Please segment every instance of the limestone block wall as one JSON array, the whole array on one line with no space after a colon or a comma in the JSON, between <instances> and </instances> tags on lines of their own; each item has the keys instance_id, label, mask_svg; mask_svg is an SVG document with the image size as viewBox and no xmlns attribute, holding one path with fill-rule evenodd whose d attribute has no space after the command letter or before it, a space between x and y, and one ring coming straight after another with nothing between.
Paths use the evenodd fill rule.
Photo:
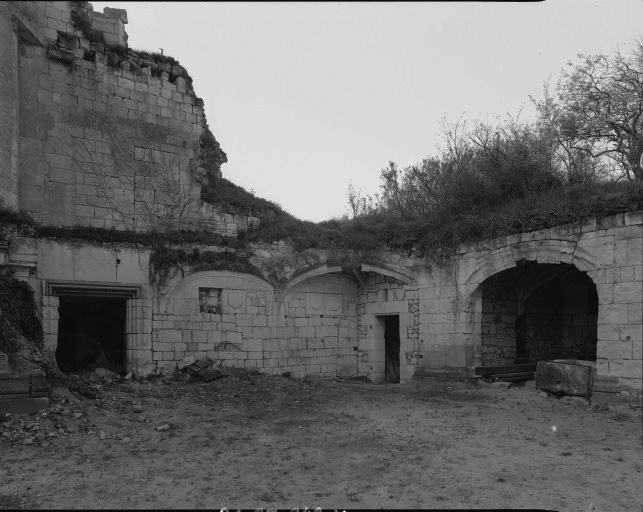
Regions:
<instances>
[{"instance_id":1,"label":"limestone block wall","mask_svg":"<svg viewBox=\"0 0 643 512\"><path fill-rule=\"evenodd\" d=\"M169 71L156 72L158 65L149 59L141 65L133 65L126 59L116 62L102 50L92 45L72 22L72 2L12 2L0 7L0 62L4 70L0 84L0 137L0 199L5 207L25 209L40 223L59 225L83 225L102 228L133 229L206 229L233 236L259 220L251 217L227 214L214 206L201 202L201 139L207 129L202 100L196 97L184 69L175 64L163 64ZM126 46L126 11L106 8L103 13L93 12L89 5L88 15L93 29L101 31L109 44Z\"/></svg>"},{"instance_id":2,"label":"limestone block wall","mask_svg":"<svg viewBox=\"0 0 643 512\"><path fill-rule=\"evenodd\" d=\"M152 360L158 368L172 369L187 357L200 358L208 357L224 365L249 368L258 368L271 373L289 372L294 376L312 375L329 377L336 375L339 368L354 366L355 358L353 348L356 342L354 284L329 276L319 277L300 283L276 301L273 286L260 279L247 275L218 271L206 271L190 275L165 297L154 300L152 316Z\"/></svg>"},{"instance_id":3,"label":"limestone block wall","mask_svg":"<svg viewBox=\"0 0 643 512\"><path fill-rule=\"evenodd\" d=\"M461 368L470 367L481 363L482 294L480 285L489 277L507 269L515 267L518 261L525 260L540 263L569 263L588 275L596 287L598 298L596 370L599 374L617 377L621 384L641 389L642 383L642 366L641 353L642 335L641 306L643 302L643 212L631 212L597 220L591 219L567 225L460 246L453 261L445 263L438 275L420 276L420 338L425 338L425 356L423 364L429 367L455 366Z\"/></svg>"},{"instance_id":4,"label":"limestone block wall","mask_svg":"<svg viewBox=\"0 0 643 512\"><path fill-rule=\"evenodd\" d=\"M89 14L92 29L102 32L104 36L107 45L127 46L128 37L124 25L128 22L126 9L117 9L105 7L102 13L91 10Z\"/></svg>"},{"instance_id":5,"label":"limestone block wall","mask_svg":"<svg viewBox=\"0 0 643 512\"><path fill-rule=\"evenodd\" d=\"M113 291L127 295L127 367L144 375L160 368L170 369L187 357L208 357L227 365L256 368L273 373L291 372L295 376L365 375L376 381L384 377L384 316L400 316L400 357L402 381L411 378L418 369L466 368L499 363L488 359L482 351L484 338L492 335L491 326L505 325L507 346L501 364L511 362L511 324L515 321L505 285L492 294L493 277L525 260L555 266L561 262L575 266L582 280L569 273L547 288L532 293L527 309L528 325L551 323L551 332L541 330L543 347L552 347L552 339L565 348L582 349L595 328L597 373L618 378L621 385L641 389L643 274L643 212L631 213L461 246L456 257L441 264L412 264L404 275L401 268L321 266L294 273L277 287L255 276L224 271L201 271L174 278L167 289L149 283L149 249L24 238L9 235L1 264L31 283L42 306L46 341L52 347L57 335L55 295L68 288ZM558 316L551 313L552 296L558 294L563 305ZM275 263L266 249L256 253L256 258ZM588 294L595 289L598 299L590 300ZM536 357L551 357L550 352Z\"/></svg>"},{"instance_id":6,"label":"limestone block wall","mask_svg":"<svg viewBox=\"0 0 643 512\"><path fill-rule=\"evenodd\" d=\"M0 66L2 70L0 77L0 207L18 210L18 183L19 111L19 47L38 44L44 28L45 9L41 2L1 2L0 7Z\"/></svg>"},{"instance_id":7,"label":"limestone block wall","mask_svg":"<svg viewBox=\"0 0 643 512\"><path fill-rule=\"evenodd\" d=\"M359 292L357 307L357 315L358 319L357 332L359 352L358 357L358 369L360 375L364 375L375 381L382 381L385 376L385 356L384 317L388 315L399 315L400 331L400 380L407 380L411 378L422 357L422 342L419 337L419 303L417 285L405 283L385 275L374 275L368 279Z\"/></svg>"},{"instance_id":8,"label":"limestone block wall","mask_svg":"<svg viewBox=\"0 0 643 512\"><path fill-rule=\"evenodd\" d=\"M17 173L18 127L18 77L17 36L13 29L7 6L3 5L0 12L0 64L4 70L0 77L0 107L0 184L0 206L17 209L17 188L18 184Z\"/></svg>"},{"instance_id":9,"label":"limestone block wall","mask_svg":"<svg viewBox=\"0 0 643 512\"><path fill-rule=\"evenodd\" d=\"M357 370L355 352L354 348L357 344L356 297L358 286L353 280L344 276L328 274L308 279L288 290L283 301L284 335L290 342L291 349L288 353L288 363L294 364L295 374L310 374L330 377L336 375L340 369L343 374L355 375Z\"/></svg>"}]
</instances>

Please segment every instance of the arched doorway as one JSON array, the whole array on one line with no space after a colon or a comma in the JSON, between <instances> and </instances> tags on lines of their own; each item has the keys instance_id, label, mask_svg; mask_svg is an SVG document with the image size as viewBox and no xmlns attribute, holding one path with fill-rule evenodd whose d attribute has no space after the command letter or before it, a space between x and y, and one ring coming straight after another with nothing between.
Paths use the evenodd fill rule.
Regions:
<instances>
[{"instance_id":1,"label":"arched doorway","mask_svg":"<svg viewBox=\"0 0 643 512\"><path fill-rule=\"evenodd\" d=\"M482 299L481 324L481 362L483 366L500 366L551 359L573 359L596 360L598 300L596 287L590 278L571 264L552 264L521 260L516 267L504 270L485 279L479 286Z\"/></svg>"}]
</instances>

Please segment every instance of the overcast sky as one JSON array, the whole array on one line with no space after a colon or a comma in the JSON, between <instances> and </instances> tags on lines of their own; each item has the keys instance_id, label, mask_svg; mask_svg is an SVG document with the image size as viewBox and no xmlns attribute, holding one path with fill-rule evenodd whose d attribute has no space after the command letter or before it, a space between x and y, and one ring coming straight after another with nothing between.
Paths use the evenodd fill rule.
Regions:
<instances>
[{"instance_id":1,"label":"overcast sky","mask_svg":"<svg viewBox=\"0 0 643 512\"><path fill-rule=\"evenodd\" d=\"M125 8L128 12L129 47L157 52L161 48L187 68L193 78L196 92L204 100L207 120L230 161L221 168L224 176L258 195L274 201L299 218L317 221L348 213L346 194L349 183L366 193L377 192L379 171L391 159L403 168L437 152L441 118L491 121L497 116L522 111L522 119L532 119L535 113L528 96L541 94L543 81L557 76L563 66L579 53L610 53L617 49L629 50L634 39L643 37L643 0L552 0L539 3L192 3L92 2L98 12L105 6Z\"/></svg>"}]
</instances>

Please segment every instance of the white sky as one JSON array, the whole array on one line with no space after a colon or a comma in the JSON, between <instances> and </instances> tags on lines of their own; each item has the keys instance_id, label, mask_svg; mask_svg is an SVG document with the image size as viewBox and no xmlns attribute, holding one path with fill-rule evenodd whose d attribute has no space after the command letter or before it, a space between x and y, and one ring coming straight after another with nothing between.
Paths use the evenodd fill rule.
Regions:
<instances>
[{"instance_id":1,"label":"white sky","mask_svg":"<svg viewBox=\"0 0 643 512\"><path fill-rule=\"evenodd\" d=\"M543 82L580 53L611 53L618 48L627 51L635 39L643 37L643 0L552 0L539 3L213 3L91 2L98 12L106 6L125 8L128 12L129 47L156 52L162 48L186 67L193 78L196 93L203 98L209 125L230 160L221 169L226 178L278 204L299 218L317 221L348 213L346 194L349 183L366 193L377 192L380 171L390 159L404 167L435 153L442 117L489 121L522 109L522 119L531 119L535 113L528 96L541 94Z\"/></svg>"}]
</instances>

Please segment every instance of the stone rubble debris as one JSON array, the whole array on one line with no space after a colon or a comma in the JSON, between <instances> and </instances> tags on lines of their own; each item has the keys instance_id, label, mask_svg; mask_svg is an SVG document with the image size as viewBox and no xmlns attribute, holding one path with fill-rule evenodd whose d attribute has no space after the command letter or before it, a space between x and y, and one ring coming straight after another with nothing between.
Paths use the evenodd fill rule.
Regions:
<instances>
[{"instance_id":1,"label":"stone rubble debris","mask_svg":"<svg viewBox=\"0 0 643 512\"><path fill-rule=\"evenodd\" d=\"M192 363L182 365L182 371L187 372L191 380L201 380L205 382L211 382L215 380L226 376L223 370L214 366L215 362L207 357L199 360L191 362ZM188 363L192 358L186 358L182 363Z\"/></svg>"}]
</instances>

